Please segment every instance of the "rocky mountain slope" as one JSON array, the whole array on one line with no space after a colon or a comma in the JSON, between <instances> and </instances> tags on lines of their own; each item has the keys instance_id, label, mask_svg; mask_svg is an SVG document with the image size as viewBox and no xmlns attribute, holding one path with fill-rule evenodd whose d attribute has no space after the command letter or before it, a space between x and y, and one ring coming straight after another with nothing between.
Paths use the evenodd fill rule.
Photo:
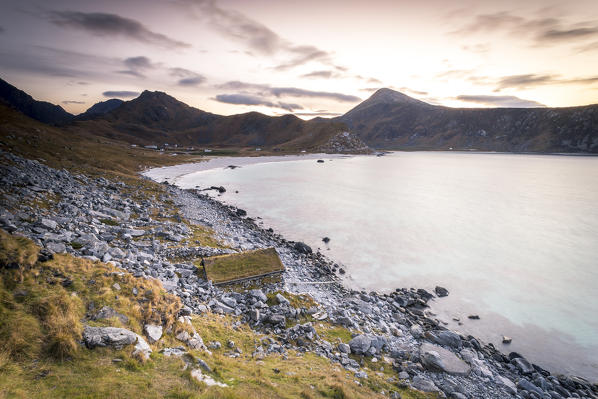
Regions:
<instances>
[{"instance_id":1,"label":"rocky mountain slope","mask_svg":"<svg viewBox=\"0 0 598 399\"><path fill-rule=\"evenodd\" d=\"M54 125L68 123L74 116L66 111L61 107L47 102L38 101L23 91L18 89L0 78L0 103L13 107L28 116L41 122Z\"/></svg>"},{"instance_id":2,"label":"rocky mountain slope","mask_svg":"<svg viewBox=\"0 0 598 399\"><path fill-rule=\"evenodd\" d=\"M30 96L5 82L0 80L0 101L39 121L50 124L66 124L65 130L70 133L91 132L96 135L136 144L151 145L175 144L187 146L263 147L273 150L296 151L332 151L342 147L344 152L367 152L362 145L382 149L423 150L468 150L532 152L598 153L598 105L562 108L452 108L432 105L389 89L381 89L341 117L331 119L317 118L305 121L293 115L273 117L255 112L228 116L219 115L193 108L162 92L144 91L139 97L125 102L114 99L96 104L83 114L74 117L58 106L33 100ZM339 134L346 131L356 138L338 144Z\"/></svg>"},{"instance_id":3,"label":"rocky mountain slope","mask_svg":"<svg viewBox=\"0 0 598 399\"><path fill-rule=\"evenodd\" d=\"M389 89L380 89L369 98L336 120L345 123L352 132L357 135L370 146L387 149L470 150L534 152L581 152L598 153L598 105L562 108L453 108L431 105Z\"/></svg>"},{"instance_id":4,"label":"rocky mountain slope","mask_svg":"<svg viewBox=\"0 0 598 399\"><path fill-rule=\"evenodd\" d=\"M76 116L76 118L81 119L87 119L101 115L103 115L119 107L125 101L119 99L113 98L115 99L111 99L97 103L92 106L83 113Z\"/></svg>"},{"instance_id":5,"label":"rocky mountain slope","mask_svg":"<svg viewBox=\"0 0 598 399\"><path fill-rule=\"evenodd\" d=\"M184 145L210 145L270 147L281 146L288 148L311 148L342 129L342 123L328 121L318 122L306 122L293 115L274 117L254 112L229 116L218 115L193 108L162 92L144 91L138 98L125 102L115 109L90 121L78 122L72 124L78 128L92 130L104 135L140 144L159 144L166 143Z\"/></svg>"}]
</instances>

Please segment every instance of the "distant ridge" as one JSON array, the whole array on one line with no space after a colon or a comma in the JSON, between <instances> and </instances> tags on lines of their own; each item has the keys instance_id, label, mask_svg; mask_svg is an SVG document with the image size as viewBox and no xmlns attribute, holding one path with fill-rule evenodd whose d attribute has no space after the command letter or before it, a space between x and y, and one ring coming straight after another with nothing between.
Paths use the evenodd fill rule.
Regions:
<instances>
[{"instance_id":1,"label":"distant ridge","mask_svg":"<svg viewBox=\"0 0 598 399\"><path fill-rule=\"evenodd\" d=\"M474 150L512 152L598 153L598 105L561 108L453 108L429 104L388 88L379 89L372 96L341 116L333 119L317 118L305 121L291 114L274 117L255 112L226 116L219 115L194 108L163 92L147 90L131 101L109 100L96 104L76 118L58 106L45 102L37 101L24 92L0 80L0 101L37 120L49 124L65 125L67 129L87 132L135 144L178 144L192 146L266 147L287 151L314 150L336 147L338 134L347 131L353 136L346 143L356 143L354 148L345 148L346 152L353 152L364 143L369 147L393 150Z\"/></svg>"},{"instance_id":2,"label":"distant ridge","mask_svg":"<svg viewBox=\"0 0 598 399\"><path fill-rule=\"evenodd\" d=\"M76 116L80 119L85 119L96 116L105 114L117 108L125 102L123 100L114 98L115 99L110 99L105 101L96 103L83 113Z\"/></svg>"},{"instance_id":3,"label":"distant ridge","mask_svg":"<svg viewBox=\"0 0 598 399\"><path fill-rule=\"evenodd\" d=\"M23 91L16 88L0 78L0 101L4 101L8 105L14 108L28 116L44 123L55 125L64 124L72 120L73 115L65 111L62 107L43 101L38 101Z\"/></svg>"},{"instance_id":4,"label":"distant ridge","mask_svg":"<svg viewBox=\"0 0 598 399\"><path fill-rule=\"evenodd\" d=\"M390 89L380 89L369 98L342 116L334 119L346 124L350 130L370 146L383 149L455 150L474 150L517 152L581 152L598 153L598 105L562 108L454 108L432 105Z\"/></svg>"}]
</instances>

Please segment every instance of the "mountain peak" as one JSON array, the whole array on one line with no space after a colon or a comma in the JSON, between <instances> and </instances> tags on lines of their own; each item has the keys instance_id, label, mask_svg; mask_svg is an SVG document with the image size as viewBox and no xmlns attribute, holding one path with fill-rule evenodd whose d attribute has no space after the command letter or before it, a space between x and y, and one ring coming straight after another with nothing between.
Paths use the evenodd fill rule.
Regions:
<instances>
[{"instance_id":1,"label":"mountain peak","mask_svg":"<svg viewBox=\"0 0 598 399\"><path fill-rule=\"evenodd\" d=\"M400 92L387 88L382 88L377 90L374 94L372 94L366 102L373 104L388 103L386 104L408 103L416 104L420 104L425 103Z\"/></svg>"}]
</instances>

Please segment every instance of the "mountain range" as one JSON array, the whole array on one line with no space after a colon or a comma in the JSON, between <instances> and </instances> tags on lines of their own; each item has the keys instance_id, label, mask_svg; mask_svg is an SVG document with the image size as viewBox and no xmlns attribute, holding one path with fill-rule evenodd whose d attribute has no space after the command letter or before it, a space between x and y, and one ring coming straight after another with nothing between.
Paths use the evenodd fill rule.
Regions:
<instances>
[{"instance_id":1,"label":"mountain range","mask_svg":"<svg viewBox=\"0 0 598 399\"><path fill-rule=\"evenodd\" d=\"M129 101L114 99L95 104L84 113L76 116L69 114L59 106L35 100L26 93L0 79L0 101L34 119L49 124L60 125L62 129L73 132L88 131L98 135L137 144L161 144L165 143L195 146L225 146L244 147L251 146L289 150L303 149L313 151L331 148L330 143L336 143L340 132L349 131L355 139L348 141L362 148L364 143L374 148L392 150L471 150L521 152L573 152L598 153L598 105L561 108L453 108L429 104L390 89L379 89L372 96L343 115L334 119L316 118L307 122L291 114L274 117L254 112L228 116L217 115L191 107L162 92L145 91L138 97ZM339 152L350 152L355 149L340 147Z\"/></svg>"}]
</instances>

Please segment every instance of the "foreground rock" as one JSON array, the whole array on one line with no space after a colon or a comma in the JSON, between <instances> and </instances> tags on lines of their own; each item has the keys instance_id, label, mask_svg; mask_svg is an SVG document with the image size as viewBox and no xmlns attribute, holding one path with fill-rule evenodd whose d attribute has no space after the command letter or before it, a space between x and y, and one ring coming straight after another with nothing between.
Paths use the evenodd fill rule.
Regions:
<instances>
[{"instance_id":1,"label":"foreground rock","mask_svg":"<svg viewBox=\"0 0 598 399\"><path fill-rule=\"evenodd\" d=\"M439 371L454 375L468 375L471 369L466 363L451 352L437 345L426 343L422 345L420 352L422 363L426 369L433 371Z\"/></svg>"},{"instance_id":2,"label":"foreground rock","mask_svg":"<svg viewBox=\"0 0 598 399\"><path fill-rule=\"evenodd\" d=\"M123 328L109 327L92 327L86 326L83 333L83 340L86 346L90 349L97 347L111 347L115 349L122 349L126 346L131 345L135 345L134 355L138 355L148 360L150 354L152 351L150 347L142 337L131 331Z\"/></svg>"}]
</instances>

